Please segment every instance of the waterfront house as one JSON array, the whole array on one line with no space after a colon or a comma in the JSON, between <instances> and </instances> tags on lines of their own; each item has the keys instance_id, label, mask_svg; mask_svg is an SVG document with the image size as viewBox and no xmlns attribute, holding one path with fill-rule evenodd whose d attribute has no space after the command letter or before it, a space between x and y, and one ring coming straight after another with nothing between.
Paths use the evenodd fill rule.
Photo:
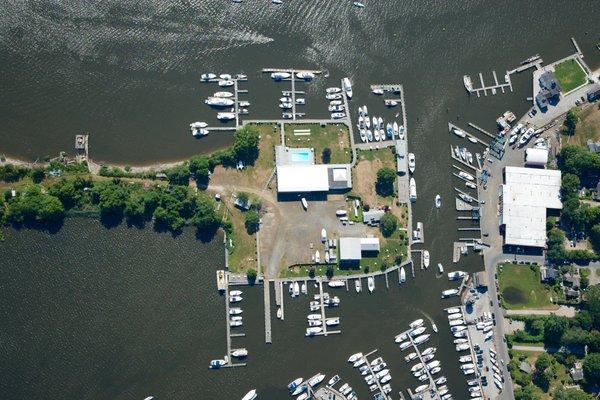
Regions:
<instances>
[{"instance_id":1,"label":"waterfront house","mask_svg":"<svg viewBox=\"0 0 600 400\"><path fill-rule=\"evenodd\" d=\"M582 365L580 362L576 362L573 367L569 370L571 376L574 382L577 382L583 380L584 376L583 372Z\"/></svg>"},{"instance_id":2,"label":"waterfront house","mask_svg":"<svg viewBox=\"0 0 600 400\"><path fill-rule=\"evenodd\" d=\"M543 110L547 109L548 105L554 105L559 102L560 94L560 86L557 81L553 72L551 71L545 71L539 78L540 90L536 96L536 101L539 107Z\"/></svg>"}]
</instances>

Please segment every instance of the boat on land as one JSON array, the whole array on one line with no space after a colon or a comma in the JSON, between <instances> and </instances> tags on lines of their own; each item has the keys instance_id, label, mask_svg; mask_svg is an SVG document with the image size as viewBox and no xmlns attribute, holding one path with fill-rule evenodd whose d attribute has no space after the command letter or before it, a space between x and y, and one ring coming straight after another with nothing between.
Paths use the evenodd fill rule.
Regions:
<instances>
[{"instance_id":1,"label":"boat on land","mask_svg":"<svg viewBox=\"0 0 600 400\"><path fill-rule=\"evenodd\" d=\"M353 95L352 86L350 79L348 77L344 77L342 81L342 86L346 95L349 98L347 99L351 99Z\"/></svg>"},{"instance_id":2,"label":"boat on land","mask_svg":"<svg viewBox=\"0 0 600 400\"><path fill-rule=\"evenodd\" d=\"M409 324L409 325L411 329L415 329L423 325L424 321L423 319L417 319Z\"/></svg>"},{"instance_id":3,"label":"boat on land","mask_svg":"<svg viewBox=\"0 0 600 400\"><path fill-rule=\"evenodd\" d=\"M215 79L217 78L216 74L210 73L205 73L201 75L201 80L205 82Z\"/></svg>"},{"instance_id":4,"label":"boat on land","mask_svg":"<svg viewBox=\"0 0 600 400\"><path fill-rule=\"evenodd\" d=\"M232 356L238 358L242 358L247 356L248 354L248 350L244 348L239 348L241 349L237 349L232 352Z\"/></svg>"},{"instance_id":5,"label":"boat on land","mask_svg":"<svg viewBox=\"0 0 600 400\"><path fill-rule=\"evenodd\" d=\"M466 272L462 271L454 271L449 273L448 274L448 279L451 280L457 280L464 277L466 274Z\"/></svg>"},{"instance_id":6,"label":"boat on land","mask_svg":"<svg viewBox=\"0 0 600 400\"><path fill-rule=\"evenodd\" d=\"M400 283L404 283L406 280L406 275L404 267L401 267L400 270Z\"/></svg>"},{"instance_id":7,"label":"boat on land","mask_svg":"<svg viewBox=\"0 0 600 400\"><path fill-rule=\"evenodd\" d=\"M271 78L277 81L280 80L287 79L291 77L291 74L287 72L275 72L271 74Z\"/></svg>"},{"instance_id":8,"label":"boat on land","mask_svg":"<svg viewBox=\"0 0 600 400\"><path fill-rule=\"evenodd\" d=\"M372 276L369 276L367 280L368 282L368 289L371 293L373 292L375 288L375 284L374 279Z\"/></svg>"},{"instance_id":9,"label":"boat on land","mask_svg":"<svg viewBox=\"0 0 600 400\"><path fill-rule=\"evenodd\" d=\"M435 204L436 208L440 208L442 204L441 196L438 193L435 198Z\"/></svg>"},{"instance_id":10,"label":"boat on land","mask_svg":"<svg viewBox=\"0 0 600 400\"><path fill-rule=\"evenodd\" d=\"M443 265L440 263L438 263L438 270L441 275L444 272Z\"/></svg>"},{"instance_id":11,"label":"boat on land","mask_svg":"<svg viewBox=\"0 0 600 400\"><path fill-rule=\"evenodd\" d=\"M473 86L472 81L469 75L464 75L463 77L463 81L465 88L468 92L472 92L473 90Z\"/></svg>"},{"instance_id":12,"label":"boat on land","mask_svg":"<svg viewBox=\"0 0 600 400\"><path fill-rule=\"evenodd\" d=\"M416 168L416 159L414 153L408 153L408 165L410 173L414 173Z\"/></svg>"},{"instance_id":13,"label":"boat on land","mask_svg":"<svg viewBox=\"0 0 600 400\"><path fill-rule=\"evenodd\" d=\"M315 261L316 263L320 263L321 262L320 257L320 253L318 249L315 253Z\"/></svg>"},{"instance_id":14,"label":"boat on land","mask_svg":"<svg viewBox=\"0 0 600 400\"><path fill-rule=\"evenodd\" d=\"M234 102L234 100L228 98L218 97L210 97L205 100L205 104L215 107L226 107L233 106Z\"/></svg>"},{"instance_id":15,"label":"boat on land","mask_svg":"<svg viewBox=\"0 0 600 400\"><path fill-rule=\"evenodd\" d=\"M321 242L324 243L327 241L327 233L325 228L322 228L321 233Z\"/></svg>"},{"instance_id":16,"label":"boat on land","mask_svg":"<svg viewBox=\"0 0 600 400\"><path fill-rule=\"evenodd\" d=\"M429 268L428 267L430 263L430 254L428 250L424 250L423 253L423 263L425 268Z\"/></svg>"}]
</instances>

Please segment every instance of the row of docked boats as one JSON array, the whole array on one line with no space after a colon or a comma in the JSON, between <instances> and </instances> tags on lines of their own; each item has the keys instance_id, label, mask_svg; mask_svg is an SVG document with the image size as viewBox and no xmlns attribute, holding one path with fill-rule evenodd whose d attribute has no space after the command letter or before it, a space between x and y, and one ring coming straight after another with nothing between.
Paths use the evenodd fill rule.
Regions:
<instances>
[{"instance_id":1,"label":"row of docked boats","mask_svg":"<svg viewBox=\"0 0 600 400\"><path fill-rule=\"evenodd\" d=\"M474 160L473 158L473 154L464 147L455 146L452 150L456 158L470 165L473 165Z\"/></svg>"},{"instance_id":2,"label":"row of docked boats","mask_svg":"<svg viewBox=\"0 0 600 400\"><path fill-rule=\"evenodd\" d=\"M239 307L231 307L229 310L229 323L230 327L239 327L243 325L243 319L242 315L243 310ZM229 303L240 303L243 299L242 294L244 293L240 290L233 290L229 292Z\"/></svg>"},{"instance_id":3,"label":"row of docked boats","mask_svg":"<svg viewBox=\"0 0 600 400\"><path fill-rule=\"evenodd\" d=\"M213 73L203 73L201 76L201 81L206 83L211 82L217 82L220 87L227 87L234 86L234 81L247 80L247 75L243 74L239 74L233 75L225 73L217 75Z\"/></svg>"},{"instance_id":4,"label":"row of docked boats","mask_svg":"<svg viewBox=\"0 0 600 400\"><path fill-rule=\"evenodd\" d=\"M293 78L298 79L304 81L310 81L315 78L315 74L310 71L301 71L293 72L281 71L277 71L270 74L271 78L276 81L288 80Z\"/></svg>"},{"instance_id":5,"label":"row of docked boats","mask_svg":"<svg viewBox=\"0 0 600 400\"><path fill-rule=\"evenodd\" d=\"M374 116L370 117L368 113L368 107L365 105L358 108L358 121L357 125L362 143L370 142L374 142L388 140L394 140L395 138L404 139L405 129L403 125L399 125L395 120L393 123L388 122L384 127L384 122L383 118Z\"/></svg>"},{"instance_id":6,"label":"row of docked boats","mask_svg":"<svg viewBox=\"0 0 600 400\"><path fill-rule=\"evenodd\" d=\"M369 360L361 352L353 354L349 357L348 362L352 364L354 368L358 368L359 371L364 378L371 392L377 392L383 395L390 393L392 389L390 383L391 379L390 370L387 368L387 364L381 356L369 362ZM378 398L376 393L374 398Z\"/></svg>"},{"instance_id":7,"label":"row of docked boats","mask_svg":"<svg viewBox=\"0 0 600 400\"><path fill-rule=\"evenodd\" d=\"M471 142L472 143L477 143L478 141L477 139L469 134L467 134L467 132L459 128L453 127L455 128L451 128L451 132L455 134L457 136L461 138L465 138Z\"/></svg>"},{"instance_id":8,"label":"row of docked boats","mask_svg":"<svg viewBox=\"0 0 600 400\"><path fill-rule=\"evenodd\" d=\"M326 89L326 98L329 102L328 110L331 114L331 119L340 119L346 117L346 111L345 106L343 100L343 88L335 87L330 87Z\"/></svg>"},{"instance_id":9,"label":"row of docked boats","mask_svg":"<svg viewBox=\"0 0 600 400\"><path fill-rule=\"evenodd\" d=\"M310 388L311 391L317 386L325 379L325 375L321 373L318 373L305 381L304 378L299 378L295 379L287 385L288 390L291 396L297 396L295 400L305 400L310 398L310 394L308 390Z\"/></svg>"}]
</instances>

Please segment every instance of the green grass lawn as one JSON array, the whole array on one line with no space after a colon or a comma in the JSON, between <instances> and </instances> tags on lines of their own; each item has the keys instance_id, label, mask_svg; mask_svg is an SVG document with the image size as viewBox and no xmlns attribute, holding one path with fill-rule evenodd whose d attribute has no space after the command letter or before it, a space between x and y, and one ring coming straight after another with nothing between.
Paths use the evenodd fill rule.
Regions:
<instances>
[{"instance_id":1,"label":"green grass lawn","mask_svg":"<svg viewBox=\"0 0 600 400\"><path fill-rule=\"evenodd\" d=\"M555 66L555 75L561 87L562 92L566 93L586 83L587 79L587 75L577 60L570 59Z\"/></svg>"},{"instance_id":2,"label":"green grass lawn","mask_svg":"<svg viewBox=\"0 0 600 400\"><path fill-rule=\"evenodd\" d=\"M315 160L317 164L322 164L322 153L325 148L331 148L331 164L346 164L351 162L352 152L351 154L349 135L347 126L343 124L330 124L322 127L318 124L285 124L285 146L295 148L314 148ZM294 135L294 130L301 130L303 129L310 129L310 135L302 136L298 136Z\"/></svg>"},{"instance_id":3,"label":"green grass lawn","mask_svg":"<svg viewBox=\"0 0 600 400\"><path fill-rule=\"evenodd\" d=\"M550 301L551 296L551 292L545 285L540 282L540 272L538 267L532 267L525 265L501 264L498 269L498 277L500 289L502 296L502 304L507 309L541 309L556 308Z\"/></svg>"}]
</instances>

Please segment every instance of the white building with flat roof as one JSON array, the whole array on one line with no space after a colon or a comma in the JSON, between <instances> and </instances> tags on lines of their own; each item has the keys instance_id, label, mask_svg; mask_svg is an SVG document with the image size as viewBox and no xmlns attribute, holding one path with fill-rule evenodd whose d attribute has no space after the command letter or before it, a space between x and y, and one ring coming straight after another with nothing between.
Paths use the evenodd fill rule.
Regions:
<instances>
[{"instance_id":1,"label":"white building with flat roof","mask_svg":"<svg viewBox=\"0 0 600 400\"><path fill-rule=\"evenodd\" d=\"M277 167L277 177L278 193L320 192L325 192L329 190L329 186L328 169L326 165L282 165Z\"/></svg>"},{"instance_id":2,"label":"white building with flat roof","mask_svg":"<svg viewBox=\"0 0 600 400\"><path fill-rule=\"evenodd\" d=\"M344 264L353 263L358 263L362 258L362 252L372 253L380 252L380 242L378 237L367 237L363 238L351 237L343 237L339 239L339 245L340 263Z\"/></svg>"},{"instance_id":3,"label":"white building with flat roof","mask_svg":"<svg viewBox=\"0 0 600 400\"><path fill-rule=\"evenodd\" d=\"M547 209L562 209L562 203L560 198L561 172L556 170L539 169L507 166L504 171L505 179L501 194L501 223L504 227L505 236L504 243L510 245L533 247L544 247L546 243L546 225Z\"/></svg>"}]
</instances>

